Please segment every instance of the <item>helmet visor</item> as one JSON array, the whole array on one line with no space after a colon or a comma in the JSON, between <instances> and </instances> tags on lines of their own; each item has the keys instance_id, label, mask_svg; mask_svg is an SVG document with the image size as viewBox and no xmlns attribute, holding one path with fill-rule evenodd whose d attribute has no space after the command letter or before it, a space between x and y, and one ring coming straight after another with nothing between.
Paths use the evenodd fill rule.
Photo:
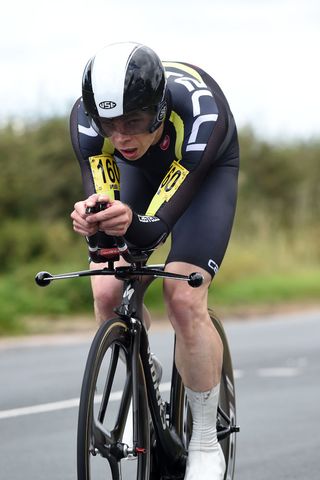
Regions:
<instances>
[{"instance_id":1,"label":"helmet visor","mask_svg":"<svg viewBox=\"0 0 320 480\"><path fill-rule=\"evenodd\" d=\"M121 116L108 119L109 118L93 117L92 120L92 126L98 133L104 137L111 137L115 133L119 133L125 135L136 135L150 132L157 116L157 113L154 108L146 110L138 110Z\"/></svg>"}]
</instances>

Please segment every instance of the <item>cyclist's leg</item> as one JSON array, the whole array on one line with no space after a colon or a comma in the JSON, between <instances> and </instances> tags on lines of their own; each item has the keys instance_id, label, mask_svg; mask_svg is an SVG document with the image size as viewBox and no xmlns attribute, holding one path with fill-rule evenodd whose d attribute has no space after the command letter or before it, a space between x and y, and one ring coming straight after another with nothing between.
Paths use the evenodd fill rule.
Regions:
<instances>
[{"instance_id":1,"label":"cyclist's leg","mask_svg":"<svg viewBox=\"0 0 320 480\"><path fill-rule=\"evenodd\" d=\"M169 316L176 333L176 365L184 383L193 419L193 430L190 442L186 476L187 480L197 480L201 471L201 477L205 480L222 480L225 470L225 460L220 446L217 439L216 422L220 383L223 349L220 337L212 323L207 310L207 291L211 278L208 272L194 265L178 262L172 262L167 266L168 270L188 274L194 271L201 271L205 278L205 284L193 291L184 283L177 282L165 288L171 292L166 294Z\"/></svg>"},{"instance_id":2,"label":"cyclist's leg","mask_svg":"<svg viewBox=\"0 0 320 480\"><path fill-rule=\"evenodd\" d=\"M219 383L220 379L222 362L222 345L220 337L211 321L207 308L208 287L211 281L211 277L206 271L195 265L181 262L172 262L166 266L166 270L187 275L195 271L201 272L205 278L204 285L193 290L185 283L169 280L165 282L165 297L168 310L168 315L173 325L176 335L176 365L185 385L196 391L205 391L209 390Z\"/></svg>"},{"instance_id":3,"label":"cyclist's leg","mask_svg":"<svg viewBox=\"0 0 320 480\"><path fill-rule=\"evenodd\" d=\"M207 310L207 290L215 271L222 261L228 242L234 217L237 177L237 167L219 165L212 170L202 187L185 213L177 223L173 231L172 248L167 261L167 269L184 273L200 270L204 275L206 284L192 291L187 285L176 282L165 282L165 295L169 316L177 335L177 347L176 358L177 366L186 387L194 421L192 438L190 443L188 465L186 479L198 478L200 474L203 479L218 480L222 479L224 474L224 463L216 433L216 416L222 358L222 347L220 339L210 320ZM214 471L213 464L217 465L217 471Z\"/></svg>"},{"instance_id":4,"label":"cyclist's leg","mask_svg":"<svg viewBox=\"0 0 320 480\"><path fill-rule=\"evenodd\" d=\"M106 320L114 317L114 308L120 304L123 282L114 278L113 276L92 276L91 279L92 292L93 294L94 308L96 319L99 324ZM101 269L107 267L107 264L90 262L90 269Z\"/></svg>"},{"instance_id":5,"label":"cyclist's leg","mask_svg":"<svg viewBox=\"0 0 320 480\"><path fill-rule=\"evenodd\" d=\"M229 164L218 164L209 174L201 189L195 196L192 202L186 211L176 224L172 233L172 246L167 261L166 269L185 273L200 270L205 279L204 285L196 289L192 289L185 283L166 280L164 292L170 318L176 331L178 345L177 360L185 385L196 390L208 390L219 383L221 364L214 367L206 367L207 359L202 362L202 356L213 355L209 352L205 354L201 352L201 344L205 345L217 344L219 337L211 321L207 310L208 288L212 279L222 262L230 236L235 210L237 183L237 167ZM183 366L194 350L203 365L203 378L198 375L198 366L189 368ZM198 339L204 337L202 341Z\"/></svg>"}]
</instances>

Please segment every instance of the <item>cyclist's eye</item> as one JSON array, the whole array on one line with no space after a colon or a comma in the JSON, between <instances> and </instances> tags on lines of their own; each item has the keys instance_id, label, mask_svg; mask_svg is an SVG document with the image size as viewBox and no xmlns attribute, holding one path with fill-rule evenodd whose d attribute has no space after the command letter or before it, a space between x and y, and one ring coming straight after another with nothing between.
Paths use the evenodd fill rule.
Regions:
<instances>
[{"instance_id":1,"label":"cyclist's eye","mask_svg":"<svg viewBox=\"0 0 320 480\"><path fill-rule=\"evenodd\" d=\"M123 129L129 133L133 133L133 134L137 133L141 133L145 131L146 129L145 121L143 119L137 118L127 119L123 126Z\"/></svg>"},{"instance_id":2,"label":"cyclist's eye","mask_svg":"<svg viewBox=\"0 0 320 480\"><path fill-rule=\"evenodd\" d=\"M138 119L131 119L126 122L127 124L127 126L132 127L136 126L142 123L142 120L137 118Z\"/></svg>"},{"instance_id":3,"label":"cyclist's eye","mask_svg":"<svg viewBox=\"0 0 320 480\"><path fill-rule=\"evenodd\" d=\"M113 129L113 125L112 121L104 120L102 120L104 121L100 123L102 123L102 127L107 130L109 129Z\"/></svg>"}]
</instances>

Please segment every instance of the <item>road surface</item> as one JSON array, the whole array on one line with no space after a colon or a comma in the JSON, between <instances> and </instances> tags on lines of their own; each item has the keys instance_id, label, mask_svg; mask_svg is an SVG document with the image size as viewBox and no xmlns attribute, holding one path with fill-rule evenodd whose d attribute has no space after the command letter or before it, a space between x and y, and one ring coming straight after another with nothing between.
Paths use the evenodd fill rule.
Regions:
<instances>
[{"instance_id":1,"label":"road surface","mask_svg":"<svg viewBox=\"0 0 320 480\"><path fill-rule=\"evenodd\" d=\"M232 321L225 322L233 357L236 378L238 422L242 431L238 434L236 480L310 480L319 478L320 418L320 312L315 311L293 315L273 316L247 321ZM82 375L91 335L42 338L11 342L0 341L0 480L76 480L76 435L77 407ZM151 333L151 345L164 365L164 375L162 383L165 389L170 376L168 362L173 334L169 328Z\"/></svg>"}]
</instances>

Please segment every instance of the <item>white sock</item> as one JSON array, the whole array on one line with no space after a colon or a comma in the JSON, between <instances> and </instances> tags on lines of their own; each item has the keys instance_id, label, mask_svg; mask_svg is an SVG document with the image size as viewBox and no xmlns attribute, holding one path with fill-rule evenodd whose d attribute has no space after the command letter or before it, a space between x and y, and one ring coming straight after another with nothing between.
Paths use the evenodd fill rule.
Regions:
<instances>
[{"instance_id":1,"label":"white sock","mask_svg":"<svg viewBox=\"0 0 320 480\"><path fill-rule=\"evenodd\" d=\"M191 411L193 418L193 431L189 446L189 450L185 480L197 480L200 478L203 480L223 480L225 469L225 461L223 453L217 438L216 423L217 411L219 396L220 384L219 384L211 390L206 392L195 392L188 388L185 388Z\"/></svg>"},{"instance_id":2,"label":"white sock","mask_svg":"<svg viewBox=\"0 0 320 480\"><path fill-rule=\"evenodd\" d=\"M188 388L185 388L191 411L193 419L193 432L189 447L189 450L195 450L206 451L211 450L216 447L217 441L216 422L218 401L219 397L220 384L219 384L211 390L206 392L195 392Z\"/></svg>"}]
</instances>

